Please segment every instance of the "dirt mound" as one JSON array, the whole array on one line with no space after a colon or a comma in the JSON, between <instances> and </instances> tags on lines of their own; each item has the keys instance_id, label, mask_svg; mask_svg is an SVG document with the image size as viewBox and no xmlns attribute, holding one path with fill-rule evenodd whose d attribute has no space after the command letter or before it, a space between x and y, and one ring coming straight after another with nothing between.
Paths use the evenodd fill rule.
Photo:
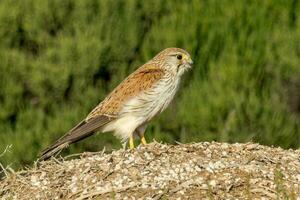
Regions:
<instances>
[{"instance_id":1,"label":"dirt mound","mask_svg":"<svg viewBox=\"0 0 300 200\"><path fill-rule=\"evenodd\" d=\"M206 142L190 144L166 145L154 142L146 146L140 146L133 150L117 150L108 155L103 152L81 154L77 158L53 159L49 161L38 163L33 168L15 173L8 173L7 177L0 182L0 197L7 199L87 199L91 198L106 199L189 199L256 199L280 199L284 198L295 199L300 199L300 150L284 150L280 148L273 148L251 143L244 144L210 143Z\"/></svg>"}]
</instances>

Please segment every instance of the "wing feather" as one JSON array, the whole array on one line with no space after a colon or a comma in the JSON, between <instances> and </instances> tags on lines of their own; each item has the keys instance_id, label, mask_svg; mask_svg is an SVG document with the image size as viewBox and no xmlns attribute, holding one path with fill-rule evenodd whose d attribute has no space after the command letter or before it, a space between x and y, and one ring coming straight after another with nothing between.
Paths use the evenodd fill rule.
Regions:
<instances>
[{"instance_id":1,"label":"wing feather","mask_svg":"<svg viewBox=\"0 0 300 200\"><path fill-rule=\"evenodd\" d=\"M76 126L72 129L66 134L60 138L55 142L47 148L41 152L40 160L45 160L52 156L58 152L65 148L69 145L73 143L81 140L92 135L92 134L104 125L111 121L113 118L103 115L95 117L94 118L88 121L82 121Z\"/></svg>"},{"instance_id":2,"label":"wing feather","mask_svg":"<svg viewBox=\"0 0 300 200\"><path fill-rule=\"evenodd\" d=\"M132 97L136 96L141 92L146 90L150 88L158 81L164 76L165 72L164 70L160 68L153 64L146 64L134 72L129 76L114 89L95 109L93 109L87 117L88 120L98 115L105 114L109 116L117 116L121 110L124 103Z\"/></svg>"}]
</instances>

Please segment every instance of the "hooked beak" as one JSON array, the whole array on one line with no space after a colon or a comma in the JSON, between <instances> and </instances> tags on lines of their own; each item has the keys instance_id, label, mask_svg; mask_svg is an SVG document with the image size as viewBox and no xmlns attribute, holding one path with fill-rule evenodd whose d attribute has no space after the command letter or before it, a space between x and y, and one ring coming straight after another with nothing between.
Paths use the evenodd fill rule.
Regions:
<instances>
[{"instance_id":1,"label":"hooked beak","mask_svg":"<svg viewBox=\"0 0 300 200\"><path fill-rule=\"evenodd\" d=\"M193 65L193 61L190 57L187 61L188 64L192 66Z\"/></svg>"},{"instance_id":2,"label":"hooked beak","mask_svg":"<svg viewBox=\"0 0 300 200\"><path fill-rule=\"evenodd\" d=\"M192 68L193 62L194 61L190 58L188 58L185 60L185 64L188 68Z\"/></svg>"},{"instance_id":3,"label":"hooked beak","mask_svg":"<svg viewBox=\"0 0 300 200\"><path fill-rule=\"evenodd\" d=\"M193 62L191 58L189 56L185 55L184 56L183 58L184 62L183 64L187 66L189 68L191 68L193 64Z\"/></svg>"}]
</instances>

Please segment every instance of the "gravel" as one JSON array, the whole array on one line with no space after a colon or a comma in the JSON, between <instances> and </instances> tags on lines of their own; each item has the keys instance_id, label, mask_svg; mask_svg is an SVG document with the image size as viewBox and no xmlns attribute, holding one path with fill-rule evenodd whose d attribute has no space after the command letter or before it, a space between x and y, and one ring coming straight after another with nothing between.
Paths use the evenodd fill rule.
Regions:
<instances>
[{"instance_id":1,"label":"gravel","mask_svg":"<svg viewBox=\"0 0 300 200\"><path fill-rule=\"evenodd\" d=\"M167 145L154 142L144 146L140 146L133 150L117 150L107 154L103 152L85 153L57 159L53 158L48 161L36 162L32 168L17 172L6 172L7 176L0 182L0 198L5 199L126 199L293 199L300 200L300 150L285 150L252 143L241 144L213 143L206 142L189 144Z\"/></svg>"}]
</instances>

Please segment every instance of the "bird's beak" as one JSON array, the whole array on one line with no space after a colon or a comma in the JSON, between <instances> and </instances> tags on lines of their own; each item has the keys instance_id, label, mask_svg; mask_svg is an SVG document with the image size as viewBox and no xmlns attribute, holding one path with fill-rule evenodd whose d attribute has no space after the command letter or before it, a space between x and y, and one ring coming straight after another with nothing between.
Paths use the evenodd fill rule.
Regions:
<instances>
[{"instance_id":1,"label":"bird's beak","mask_svg":"<svg viewBox=\"0 0 300 200\"><path fill-rule=\"evenodd\" d=\"M188 64L192 66L193 65L193 61L190 57L187 61Z\"/></svg>"},{"instance_id":2,"label":"bird's beak","mask_svg":"<svg viewBox=\"0 0 300 200\"><path fill-rule=\"evenodd\" d=\"M184 63L190 67L193 65L193 61L192 60L189 56L186 55L182 58L184 59Z\"/></svg>"}]
</instances>

